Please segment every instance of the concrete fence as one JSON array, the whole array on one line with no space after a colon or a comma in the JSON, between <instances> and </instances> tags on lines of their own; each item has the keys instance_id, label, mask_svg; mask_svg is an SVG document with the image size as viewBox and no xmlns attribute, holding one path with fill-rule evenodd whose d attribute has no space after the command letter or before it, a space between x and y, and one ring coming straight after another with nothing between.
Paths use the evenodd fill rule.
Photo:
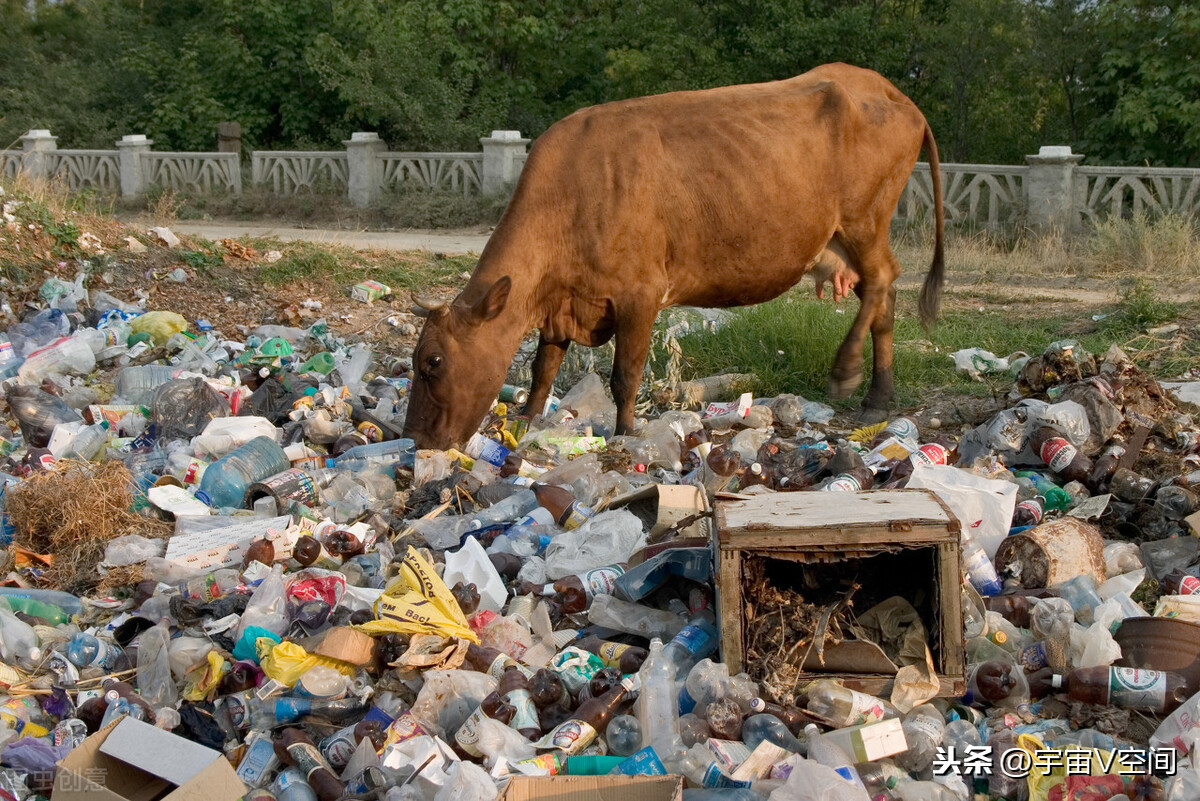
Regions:
<instances>
[{"instance_id":1,"label":"concrete fence","mask_svg":"<svg viewBox=\"0 0 1200 801\"><path fill-rule=\"evenodd\" d=\"M1200 217L1200 169L1082 166L1083 155L1072 153L1070 147L1044 147L1022 165L941 164L944 204L949 225L990 229L1013 227L1073 229L1112 216L1175 214ZM517 131L496 131L481 140L481 151L436 153L391 151L375 132L355 132L340 151L250 151L248 173L250 185L282 195L310 192L337 192L359 207L378 202L385 190L408 185L462 192L469 195L494 195L506 192L517 179L527 158L529 141ZM115 150L58 150L56 139L48 130L31 130L21 138L22 149L0 151L0 178L22 174L64 182L71 189L91 188L104 193L138 196L155 186L184 193L242 192L243 168L238 140L221 141L225 152L168 152L152 150L152 141L141 135L127 135L117 142ZM931 219L933 191L928 164L918 162L900 199L894 222L915 223Z\"/></svg>"}]
</instances>

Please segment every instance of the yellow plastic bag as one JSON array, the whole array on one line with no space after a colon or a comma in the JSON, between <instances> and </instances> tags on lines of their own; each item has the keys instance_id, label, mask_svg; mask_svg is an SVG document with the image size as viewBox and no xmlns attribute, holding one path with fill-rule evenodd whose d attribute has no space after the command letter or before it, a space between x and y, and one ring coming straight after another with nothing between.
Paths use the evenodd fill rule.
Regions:
<instances>
[{"instance_id":1,"label":"yellow plastic bag","mask_svg":"<svg viewBox=\"0 0 1200 801\"><path fill-rule=\"evenodd\" d=\"M207 654L206 662L193 668L188 674L188 680L182 694L183 700L194 701L200 701L209 700L224 676L232 667L217 651L213 650Z\"/></svg>"},{"instance_id":2,"label":"yellow plastic bag","mask_svg":"<svg viewBox=\"0 0 1200 801\"><path fill-rule=\"evenodd\" d=\"M303 674L318 666L330 667L347 676L353 675L355 670L353 666L336 660L308 653L299 645L289 642L275 644L261 656L260 666L268 677L290 687L295 685ZM264 640L269 638L260 638L255 647Z\"/></svg>"},{"instance_id":3,"label":"yellow plastic bag","mask_svg":"<svg viewBox=\"0 0 1200 801\"><path fill-rule=\"evenodd\" d=\"M1048 801L1052 790L1066 784L1069 775L1103 776L1108 775L1132 775L1131 769L1116 758L1115 754L1108 751L1078 747L1056 749L1048 748L1036 735L1018 735L1017 746L1027 753L1029 769L1026 780L1029 792L1029 801Z\"/></svg>"},{"instance_id":4,"label":"yellow plastic bag","mask_svg":"<svg viewBox=\"0 0 1200 801\"><path fill-rule=\"evenodd\" d=\"M133 334L144 333L148 334L155 345L162 345L173 335L187 330L188 324L186 318L174 312L166 311L152 311L134 318L130 323L130 329Z\"/></svg>"},{"instance_id":5,"label":"yellow plastic bag","mask_svg":"<svg viewBox=\"0 0 1200 801\"><path fill-rule=\"evenodd\" d=\"M459 637L478 644L480 639L468 625L457 602L433 567L410 546L402 563L398 580L385 590L376 602L374 608L377 619L355 627L368 634L377 635L390 633L433 634L443 637Z\"/></svg>"}]
</instances>

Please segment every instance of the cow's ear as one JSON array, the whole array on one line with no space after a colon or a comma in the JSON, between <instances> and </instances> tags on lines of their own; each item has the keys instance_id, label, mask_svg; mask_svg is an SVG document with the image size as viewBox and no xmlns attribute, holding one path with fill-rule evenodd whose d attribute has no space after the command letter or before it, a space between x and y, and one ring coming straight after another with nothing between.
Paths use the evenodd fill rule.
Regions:
<instances>
[{"instance_id":1,"label":"cow's ear","mask_svg":"<svg viewBox=\"0 0 1200 801\"><path fill-rule=\"evenodd\" d=\"M481 323L492 320L500 314L507 304L512 284L510 277L504 276L493 284L481 299L474 305L472 310L477 321Z\"/></svg>"}]
</instances>

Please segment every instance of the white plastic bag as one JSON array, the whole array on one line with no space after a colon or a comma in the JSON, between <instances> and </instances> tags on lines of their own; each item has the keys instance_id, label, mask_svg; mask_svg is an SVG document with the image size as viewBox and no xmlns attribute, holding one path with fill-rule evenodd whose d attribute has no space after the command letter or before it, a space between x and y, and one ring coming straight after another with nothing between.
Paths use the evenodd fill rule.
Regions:
<instances>
[{"instance_id":1,"label":"white plastic bag","mask_svg":"<svg viewBox=\"0 0 1200 801\"><path fill-rule=\"evenodd\" d=\"M474 763L462 761L451 764L447 770L447 780L434 796L434 801L493 801L497 794L496 784L484 770Z\"/></svg>"},{"instance_id":2,"label":"white plastic bag","mask_svg":"<svg viewBox=\"0 0 1200 801\"><path fill-rule=\"evenodd\" d=\"M1166 718L1149 738L1149 747L1154 748L1173 747L1178 750L1180 759L1185 760L1194 745L1200 738L1200 692L1188 699Z\"/></svg>"},{"instance_id":3,"label":"white plastic bag","mask_svg":"<svg viewBox=\"0 0 1200 801\"><path fill-rule=\"evenodd\" d=\"M646 537L641 521L632 513L624 509L599 513L576 529L559 534L552 538L545 555L547 576L552 580L605 565L628 561L629 557L638 549L644 546Z\"/></svg>"},{"instance_id":4,"label":"white plastic bag","mask_svg":"<svg viewBox=\"0 0 1200 801\"><path fill-rule=\"evenodd\" d=\"M1009 366L1008 358L999 357L989 351L977 347L975 348L963 349L950 354L957 371L966 375L977 381L982 381L982 374L1001 372L1007 371Z\"/></svg>"},{"instance_id":5,"label":"white plastic bag","mask_svg":"<svg viewBox=\"0 0 1200 801\"><path fill-rule=\"evenodd\" d=\"M1071 627L1069 661L1073 669L1080 669L1090 667L1106 667L1121 658L1121 649L1112 636L1106 623L1097 622L1086 628L1077 624Z\"/></svg>"},{"instance_id":6,"label":"white plastic bag","mask_svg":"<svg viewBox=\"0 0 1200 801\"><path fill-rule=\"evenodd\" d=\"M214 459L219 458L239 447L260 436L265 436L278 443L281 431L266 418L252 416L217 417L208 422L202 432L191 440L193 451L199 454L206 454Z\"/></svg>"},{"instance_id":7,"label":"white plastic bag","mask_svg":"<svg viewBox=\"0 0 1200 801\"><path fill-rule=\"evenodd\" d=\"M535 749L532 743L515 730L497 720L485 718L477 723L476 728L478 737L475 746L486 758L487 767L494 767L501 757L509 763L514 763L535 757Z\"/></svg>"},{"instance_id":8,"label":"white plastic bag","mask_svg":"<svg viewBox=\"0 0 1200 801\"><path fill-rule=\"evenodd\" d=\"M469 670L429 670L424 675L424 683L411 710L412 715L426 730L441 736L452 736L467 718L479 705L483 698L496 689L497 681L487 674Z\"/></svg>"},{"instance_id":9,"label":"white plastic bag","mask_svg":"<svg viewBox=\"0 0 1200 801\"><path fill-rule=\"evenodd\" d=\"M445 568L443 579L447 587L453 587L457 582L474 583L480 595L479 609L500 613L507 598L507 592L504 582L476 537L467 537L462 547L457 551L445 553Z\"/></svg>"},{"instance_id":10,"label":"white plastic bag","mask_svg":"<svg viewBox=\"0 0 1200 801\"><path fill-rule=\"evenodd\" d=\"M1008 533L1016 501L1017 485L1008 481L987 479L949 465L923 465L915 468L906 487L931 489L946 504L984 550L990 559L994 559L996 551Z\"/></svg>"},{"instance_id":11,"label":"white plastic bag","mask_svg":"<svg viewBox=\"0 0 1200 801\"><path fill-rule=\"evenodd\" d=\"M798 755L788 760L792 763L792 769L784 784L771 793L768 801L868 801L868 795L862 788L851 783L829 767Z\"/></svg>"}]
</instances>

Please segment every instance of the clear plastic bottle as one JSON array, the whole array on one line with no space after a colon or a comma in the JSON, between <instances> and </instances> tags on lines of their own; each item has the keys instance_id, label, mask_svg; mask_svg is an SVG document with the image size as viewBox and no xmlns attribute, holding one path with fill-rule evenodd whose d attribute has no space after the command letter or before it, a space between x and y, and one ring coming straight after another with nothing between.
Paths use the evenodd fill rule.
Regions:
<instances>
[{"instance_id":1,"label":"clear plastic bottle","mask_svg":"<svg viewBox=\"0 0 1200 801\"><path fill-rule=\"evenodd\" d=\"M805 741L807 748L807 757L834 770L847 781L865 790L866 788L858 774L851 759L842 748L825 738L815 724L808 724L805 728Z\"/></svg>"},{"instance_id":2,"label":"clear plastic bottle","mask_svg":"<svg viewBox=\"0 0 1200 801\"><path fill-rule=\"evenodd\" d=\"M672 613L621 600L609 595L597 595L592 601L588 611L589 619L592 624L648 638L670 639L685 626L685 620Z\"/></svg>"},{"instance_id":3,"label":"clear plastic bottle","mask_svg":"<svg viewBox=\"0 0 1200 801\"><path fill-rule=\"evenodd\" d=\"M641 689L635 705L635 714L642 728L644 743L653 747L661 757L683 750L678 728L678 709L675 685L676 672L673 664L665 655L662 641L655 637L651 642L649 655L639 671Z\"/></svg>"},{"instance_id":4,"label":"clear plastic bottle","mask_svg":"<svg viewBox=\"0 0 1200 801\"><path fill-rule=\"evenodd\" d=\"M664 646L664 655L674 665L677 675L684 675L700 660L714 653L719 643L719 632L714 624L703 618L695 618L690 622Z\"/></svg>"},{"instance_id":5,"label":"clear plastic bottle","mask_svg":"<svg viewBox=\"0 0 1200 801\"><path fill-rule=\"evenodd\" d=\"M7 336L0 334L0 381L5 380L17 374L21 365L24 360L17 353L12 343Z\"/></svg>"},{"instance_id":6,"label":"clear plastic bottle","mask_svg":"<svg viewBox=\"0 0 1200 801\"><path fill-rule=\"evenodd\" d=\"M679 705L681 713L688 713L699 707L701 711L710 703L724 698L726 686L730 679L727 665L723 663L714 663L709 657L698 661L687 674L679 693Z\"/></svg>"},{"instance_id":7,"label":"clear plastic bottle","mask_svg":"<svg viewBox=\"0 0 1200 801\"><path fill-rule=\"evenodd\" d=\"M109 439L109 425L106 419L85 428L78 433L67 449L66 455L72 457L90 461L94 460L104 453Z\"/></svg>"},{"instance_id":8,"label":"clear plastic bottle","mask_svg":"<svg viewBox=\"0 0 1200 801\"><path fill-rule=\"evenodd\" d=\"M328 462L326 466L342 468L344 462L353 462L357 460L364 460L369 463L382 464L394 464L401 467L412 468L415 461L415 444L413 440L408 438L397 438L397 439L357 446L348 450L335 459Z\"/></svg>"},{"instance_id":9,"label":"clear plastic bottle","mask_svg":"<svg viewBox=\"0 0 1200 801\"><path fill-rule=\"evenodd\" d=\"M792 735L783 721L771 714L762 713L749 716L743 721L741 734L743 741L749 749L754 750L762 741L768 741L794 753L802 753L806 750L804 744Z\"/></svg>"},{"instance_id":10,"label":"clear plastic bottle","mask_svg":"<svg viewBox=\"0 0 1200 801\"><path fill-rule=\"evenodd\" d=\"M271 786L272 791L278 801L316 801L316 794L306 781L303 773L295 767L288 767L278 774Z\"/></svg>"},{"instance_id":11,"label":"clear plastic bottle","mask_svg":"<svg viewBox=\"0 0 1200 801\"><path fill-rule=\"evenodd\" d=\"M908 747L906 751L896 756L896 763L904 769L917 774L929 767L936 755L937 746L941 745L945 729L945 725L943 717L936 707L929 704L922 704L912 709L904 718L902 725Z\"/></svg>"},{"instance_id":12,"label":"clear plastic bottle","mask_svg":"<svg viewBox=\"0 0 1200 801\"><path fill-rule=\"evenodd\" d=\"M1094 608L1100 605L1102 601L1096 591L1094 582L1091 576L1087 574L1081 574L1055 587L1061 597L1069 603L1074 611L1075 619L1084 626L1092 625Z\"/></svg>"},{"instance_id":13,"label":"clear plastic bottle","mask_svg":"<svg viewBox=\"0 0 1200 801\"><path fill-rule=\"evenodd\" d=\"M167 365L152 364L148 365L125 367L118 373L115 382L115 395L134 405L150 405L157 387L170 381L181 371L178 367Z\"/></svg>"},{"instance_id":14,"label":"clear plastic bottle","mask_svg":"<svg viewBox=\"0 0 1200 801\"><path fill-rule=\"evenodd\" d=\"M208 494L214 508L234 507L239 509L243 506L247 490L251 484L286 470L290 467L290 463L282 448L272 439L265 437L258 437L209 465L201 479L200 490Z\"/></svg>"},{"instance_id":15,"label":"clear plastic bottle","mask_svg":"<svg viewBox=\"0 0 1200 801\"><path fill-rule=\"evenodd\" d=\"M56 624L63 621L52 620L48 615L51 610L39 609L35 604L44 604L56 607L68 617L82 612L83 603L77 596L59 590L13 587L0 587L0 597L14 610L45 618Z\"/></svg>"},{"instance_id":16,"label":"clear plastic bottle","mask_svg":"<svg viewBox=\"0 0 1200 801\"><path fill-rule=\"evenodd\" d=\"M0 608L0 653L6 661L13 662L31 668L41 657L39 638L33 628L18 618L6 604Z\"/></svg>"},{"instance_id":17,"label":"clear plastic bottle","mask_svg":"<svg viewBox=\"0 0 1200 801\"><path fill-rule=\"evenodd\" d=\"M122 654L120 648L110 641L99 638L92 634L81 632L74 635L68 642L66 648L66 657L73 664L81 668L95 666L107 671L111 671Z\"/></svg>"},{"instance_id":18,"label":"clear plastic bottle","mask_svg":"<svg viewBox=\"0 0 1200 801\"><path fill-rule=\"evenodd\" d=\"M614 717L606 729L605 737L608 747L609 753L620 756L630 756L642 747L642 732L641 725L635 716L626 714Z\"/></svg>"},{"instance_id":19,"label":"clear plastic bottle","mask_svg":"<svg viewBox=\"0 0 1200 801\"><path fill-rule=\"evenodd\" d=\"M521 518L539 506L535 493L531 490L526 489L515 493L500 501L477 512L470 520L467 526L467 532L479 532L494 528L502 528Z\"/></svg>"},{"instance_id":20,"label":"clear plastic bottle","mask_svg":"<svg viewBox=\"0 0 1200 801\"><path fill-rule=\"evenodd\" d=\"M961 532L962 563L970 578L972 586L983 596L995 596L1004 588L994 565L983 548L973 536L964 528Z\"/></svg>"},{"instance_id":21,"label":"clear plastic bottle","mask_svg":"<svg viewBox=\"0 0 1200 801\"><path fill-rule=\"evenodd\" d=\"M808 690L807 710L838 728L900 717L899 711L888 702L873 696L844 687L830 680L818 680Z\"/></svg>"}]
</instances>

